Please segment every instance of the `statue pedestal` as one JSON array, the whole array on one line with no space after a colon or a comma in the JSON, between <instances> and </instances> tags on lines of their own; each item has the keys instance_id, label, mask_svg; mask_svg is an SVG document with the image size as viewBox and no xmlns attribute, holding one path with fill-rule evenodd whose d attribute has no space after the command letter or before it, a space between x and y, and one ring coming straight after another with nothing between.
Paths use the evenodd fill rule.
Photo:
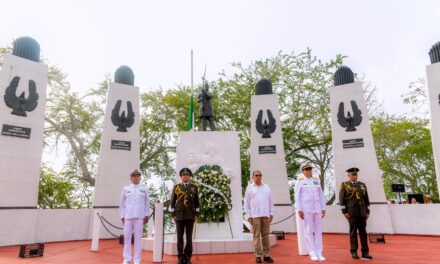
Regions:
<instances>
[{"instance_id":1,"label":"statue pedestal","mask_svg":"<svg viewBox=\"0 0 440 264\"><path fill-rule=\"evenodd\" d=\"M184 167L189 167L194 174L198 168L204 165L219 165L227 176L231 179L230 187L231 193L232 208L229 212L229 217L225 216L225 222L217 223L201 223L197 224L194 230L196 239L242 239L242 233L243 211L242 205L241 184L240 145L239 138L237 132L199 131L201 132L181 132L179 136L179 141L177 147L177 171ZM180 176L176 175L176 181L180 182Z\"/></svg>"}]
</instances>

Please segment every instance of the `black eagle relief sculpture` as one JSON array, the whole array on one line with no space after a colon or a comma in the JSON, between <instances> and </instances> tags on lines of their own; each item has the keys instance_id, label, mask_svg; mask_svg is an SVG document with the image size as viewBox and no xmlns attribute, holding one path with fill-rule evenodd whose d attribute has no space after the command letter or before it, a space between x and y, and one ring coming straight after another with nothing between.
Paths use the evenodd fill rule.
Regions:
<instances>
[{"instance_id":1,"label":"black eagle relief sculpture","mask_svg":"<svg viewBox=\"0 0 440 264\"><path fill-rule=\"evenodd\" d=\"M20 96L16 96L17 88L21 77L15 76L10 83L10 85L6 88L4 98L6 105L13 110L11 113L12 114L25 117L27 116L26 112L32 111L37 107L38 103L39 96L36 90L36 85L33 80L29 80L28 88L29 90L29 94L27 98L25 96L25 92L21 92Z\"/></svg>"},{"instance_id":2,"label":"black eagle relief sculpture","mask_svg":"<svg viewBox=\"0 0 440 264\"><path fill-rule=\"evenodd\" d=\"M271 138L270 134L274 132L276 129L276 121L272 114L273 113L269 110L266 111L267 113L268 120L263 120L263 110L259 110L258 115L256 121L256 128L258 133L262 134L262 138Z\"/></svg>"},{"instance_id":3,"label":"black eagle relief sculpture","mask_svg":"<svg viewBox=\"0 0 440 264\"><path fill-rule=\"evenodd\" d=\"M118 100L115 105L115 106L112 111L111 120L113 124L114 125L118 127L116 131L123 132L127 132L127 127L131 127L133 124L135 115L132 109L132 105L130 101L127 101L127 115L126 115L124 110L120 116L119 113L121 106L121 100Z\"/></svg>"},{"instance_id":4,"label":"black eagle relief sculpture","mask_svg":"<svg viewBox=\"0 0 440 264\"><path fill-rule=\"evenodd\" d=\"M342 101L339 105L339 108L337 116L338 120L338 123L342 126L340 127L346 128L347 133L348 132L352 131L356 131L355 127L360 125L362 121L361 111L359 109L355 101L351 100L353 101L350 101L353 113L353 116L348 110L347 113L347 118L345 115L344 108L344 104Z\"/></svg>"}]
</instances>

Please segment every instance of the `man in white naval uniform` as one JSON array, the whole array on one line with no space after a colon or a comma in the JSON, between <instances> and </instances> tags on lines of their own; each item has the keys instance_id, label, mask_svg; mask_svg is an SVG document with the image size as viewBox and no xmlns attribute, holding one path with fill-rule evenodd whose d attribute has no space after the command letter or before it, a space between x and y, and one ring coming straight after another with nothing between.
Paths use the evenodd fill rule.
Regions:
<instances>
[{"instance_id":1,"label":"man in white naval uniform","mask_svg":"<svg viewBox=\"0 0 440 264\"><path fill-rule=\"evenodd\" d=\"M130 173L131 184L123 188L120 200L119 209L120 216L124 227L124 243L123 264L129 264L132 258L131 249L131 240L133 232L134 234L134 264L140 264L141 258L141 240L143 232L143 226L148 220L150 211L149 198L149 194L148 190L144 185L140 184L141 176L141 172L135 168Z\"/></svg>"},{"instance_id":2,"label":"man in white naval uniform","mask_svg":"<svg viewBox=\"0 0 440 264\"><path fill-rule=\"evenodd\" d=\"M304 233L310 258L314 261L325 261L325 259L322 255L322 230L321 221L325 214L325 201L319 178L312 177L312 167L307 163L303 163L300 168L304 177L298 176L295 188L295 206L300 218L304 220Z\"/></svg>"}]
</instances>

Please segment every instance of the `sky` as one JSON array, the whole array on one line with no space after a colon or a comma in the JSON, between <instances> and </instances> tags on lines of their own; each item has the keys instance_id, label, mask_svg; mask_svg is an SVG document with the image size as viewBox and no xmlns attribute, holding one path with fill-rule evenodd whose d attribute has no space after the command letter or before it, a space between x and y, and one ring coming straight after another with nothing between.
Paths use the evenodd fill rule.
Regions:
<instances>
[{"instance_id":1,"label":"sky","mask_svg":"<svg viewBox=\"0 0 440 264\"><path fill-rule=\"evenodd\" d=\"M370 0L329 1L241 0L180 1L88 0L63 1L47 0L11 0L2 2L2 13L0 17L0 46L10 45L14 39L23 36L29 36L39 41L42 56L52 65L57 65L67 74L73 90L84 93L104 79L105 74L114 72L120 65L127 65L133 69L135 76L135 85L140 87L141 92L160 87L172 87L178 84L189 85L191 81L190 68L190 50L194 49L194 81L199 83L206 64L206 75L208 80L216 79L222 70L231 71L231 62L242 62L245 66L252 61L275 56L279 51L301 53L310 47L315 56L325 61L335 58L338 53L347 56L344 64L377 87L379 101L383 101L385 112L404 115L412 110L403 104L401 95L408 92L409 83L425 77L425 67L430 63L428 53L432 45L440 40L440 1Z\"/></svg>"},{"instance_id":2,"label":"sky","mask_svg":"<svg viewBox=\"0 0 440 264\"><path fill-rule=\"evenodd\" d=\"M190 50L194 49L194 80L199 83L206 64L208 79L216 79L222 70L231 71L230 62L241 62L246 65L252 61L275 56L278 51L299 53L311 48L314 55L326 62L339 54L346 55L345 64L358 74L365 75L367 80L377 87L379 99L384 102L385 111L403 115L411 109L403 105L400 95L406 93L410 83L425 75L425 68L429 61L428 51L433 44L440 40L440 1L405 1L399 0L301 1L224 0L200 1L139 1L87 0L63 1L47 0L31 1L16 0L2 2L0 45L10 45L15 38L22 36L31 36L40 43L42 55L52 64L58 65L68 75L68 79L75 91L83 92L101 82L107 72L112 74L121 65L127 65L133 69L135 76L135 84L143 91L160 87L172 87L178 84L190 85Z\"/></svg>"}]
</instances>

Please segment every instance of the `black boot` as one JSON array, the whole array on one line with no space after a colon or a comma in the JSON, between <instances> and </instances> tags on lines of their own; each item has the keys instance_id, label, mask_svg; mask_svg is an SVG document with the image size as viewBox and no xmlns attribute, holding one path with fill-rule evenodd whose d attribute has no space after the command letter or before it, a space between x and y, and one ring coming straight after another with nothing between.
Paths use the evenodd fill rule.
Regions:
<instances>
[{"instance_id":1,"label":"black boot","mask_svg":"<svg viewBox=\"0 0 440 264\"><path fill-rule=\"evenodd\" d=\"M352 251L351 254L352 258L355 259L359 259L359 255L358 257L357 252Z\"/></svg>"},{"instance_id":2,"label":"black boot","mask_svg":"<svg viewBox=\"0 0 440 264\"><path fill-rule=\"evenodd\" d=\"M368 251L364 251L363 250L361 259L364 260L369 260L373 259L373 257L369 255Z\"/></svg>"}]
</instances>

